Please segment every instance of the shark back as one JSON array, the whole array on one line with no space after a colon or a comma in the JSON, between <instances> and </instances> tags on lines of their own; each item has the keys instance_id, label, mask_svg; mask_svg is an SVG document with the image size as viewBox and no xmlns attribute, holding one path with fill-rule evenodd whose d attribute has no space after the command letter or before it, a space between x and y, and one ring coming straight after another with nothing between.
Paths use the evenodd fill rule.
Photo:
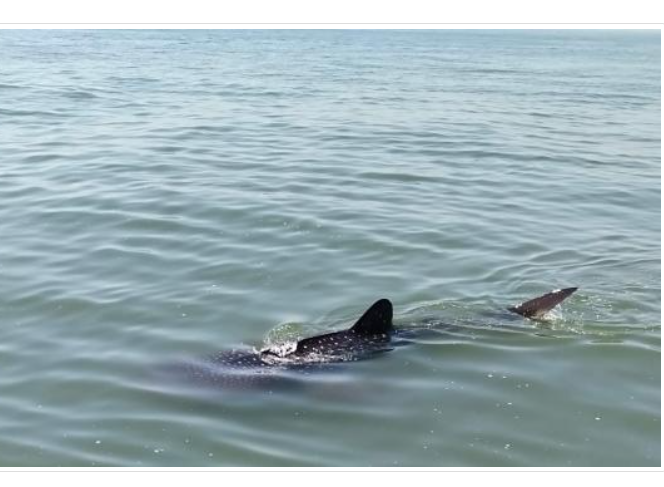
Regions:
<instances>
[{"instance_id":1,"label":"shark back","mask_svg":"<svg viewBox=\"0 0 664 487\"><path fill-rule=\"evenodd\" d=\"M331 369L334 363L362 360L400 345L399 340L391 341L395 331L392 323L393 311L391 302L386 299L379 299L348 329L305 338L294 343L283 344L260 350L250 349L223 351L202 360L190 361L168 367L168 372L175 372L189 383L213 385L225 389L259 388L270 391L277 386L289 385L300 386L302 371ZM542 319L552 309L574 293L578 289L574 287L550 292L509 308L510 311L530 319Z\"/></svg>"},{"instance_id":2,"label":"shark back","mask_svg":"<svg viewBox=\"0 0 664 487\"><path fill-rule=\"evenodd\" d=\"M298 341L294 349L289 353L281 354L282 362L290 360L296 363L307 361L333 362L351 360L357 360L367 355L386 350L394 330L392 321L393 315L393 308L391 302L386 299L381 299L373 304L359 319L352 327L346 330L310 337ZM275 355L275 349L267 349L262 352L263 356Z\"/></svg>"},{"instance_id":3,"label":"shark back","mask_svg":"<svg viewBox=\"0 0 664 487\"><path fill-rule=\"evenodd\" d=\"M269 388L286 385L297 385L299 374L295 373L311 370L323 370L330 364L358 360L388 349L393 330L392 321L392 306L389 300L383 298L372 305L352 327L346 330L305 338L289 346L274 346L260 351L247 349L223 351L201 360L184 362L169 367L170 373L176 373L188 382L194 384L206 384L226 389Z\"/></svg>"}]
</instances>

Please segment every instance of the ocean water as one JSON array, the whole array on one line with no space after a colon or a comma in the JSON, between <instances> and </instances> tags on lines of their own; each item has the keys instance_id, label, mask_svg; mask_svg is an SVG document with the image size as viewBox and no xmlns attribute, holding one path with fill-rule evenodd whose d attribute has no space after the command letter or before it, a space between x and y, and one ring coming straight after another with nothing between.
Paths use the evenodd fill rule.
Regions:
<instances>
[{"instance_id":1,"label":"ocean water","mask_svg":"<svg viewBox=\"0 0 664 487\"><path fill-rule=\"evenodd\" d=\"M660 254L661 57L658 31L195 31L0 31L0 466L363 466L386 467L657 466L661 456ZM310 374L299 387L227 391L178 383L155 371L160 365L240 346L256 347L348 327L376 298L392 299L399 328L430 318L447 324L373 360L343 364L330 373ZM546 323L510 318L501 309L554 288L574 285L581 287Z\"/></svg>"}]
</instances>

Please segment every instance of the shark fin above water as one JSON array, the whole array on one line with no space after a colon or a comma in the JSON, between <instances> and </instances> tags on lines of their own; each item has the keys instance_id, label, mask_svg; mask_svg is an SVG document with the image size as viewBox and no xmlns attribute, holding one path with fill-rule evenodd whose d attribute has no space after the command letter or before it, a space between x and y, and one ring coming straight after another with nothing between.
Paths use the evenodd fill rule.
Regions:
<instances>
[{"instance_id":1,"label":"shark fin above water","mask_svg":"<svg viewBox=\"0 0 664 487\"><path fill-rule=\"evenodd\" d=\"M313 336L294 342L276 345L260 350L228 350L219 352L205 359L174 364L164 369L185 379L186 383L207 384L226 389L241 389L247 387L266 388L270 391L279 384L294 385L300 383L291 373L300 372L307 376L309 370L324 370L334 363L356 361L374 357L407 342L392 341L393 336L401 332L393 326L393 308L389 299L379 299L351 327L339 331ZM507 309L529 319L539 319L575 292L577 287L553 291ZM403 333L408 334L409 329L401 329ZM444 323L433 323L426 328Z\"/></svg>"},{"instance_id":2,"label":"shark fin above water","mask_svg":"<svg viewBox=\"0 0 664 487\"><path fill-rule=\"evenodd\" d=\"M322 353L347 355L348 351L362 354L368 349L381 348L385 342L389 343L391 334L394 330L393 323L393 305L388 299L380 299L373 304L355 323L351 328L336 332L306 338L298 341L293 352L281 356L288 357L313 353ZM273 354L273 350L267 349L263 353Z\"/></svg>"},{"instance_id":3,"label":"shark fin above water","mask_svg":"<svg viewBox=\"0 0 664 487\"><path fill-rule=\"evenodd\" d=\"M301 363L309 361L319 362L326 357L331 361L345 361L352 357L358 358L377 351L385 351L391 335L394 331L393 322L393 306L389 299L380 299L367 309L351 328L301 339L296 342L290 342L269 346L258 351L259 357L274 363ZM344 360L334 360L340 357Z\"/></svg>"},{"instance_id":4,"label":"shark fin above water","mask_svg":"<svg viewBox=\"0 0 664 487\"><path fill-rule=\"evenodd\" d=\"M387 299L380 299L373 304L359 319L351 328L352 332L365 335L378 335L390 333L393 328L393 310L392 303Z\"/></svg>"},{"instance_id":5,"label":"shark fin above water","mask_svg":"<svg viewBox=\"0 0 664 487\"><path fill-rule=\"evenodd\" d=\"M555 290L530 300L524 302L518 305L507 308L510 311L525 317L537 319L542 317L576 291L579 287L570 287L572 288L559 289Z\"/></svg>"}]
</instances>

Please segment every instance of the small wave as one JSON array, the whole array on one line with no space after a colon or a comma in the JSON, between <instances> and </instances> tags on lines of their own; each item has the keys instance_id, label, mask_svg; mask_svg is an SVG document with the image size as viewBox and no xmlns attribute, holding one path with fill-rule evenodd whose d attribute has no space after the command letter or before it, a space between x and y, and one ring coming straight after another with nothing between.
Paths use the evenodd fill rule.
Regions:
<instances>
[{"instance_id":1,"label":"small wave","mask_svg":"<svg viewBox=\"0 0 664 487\"><path fill-rule=\"evenodd\" d=\"M0 116L17 117L45 117L62 118L67 116L66 114L50 111L25 110L15 109L0 108Z\"/></svg>"},{"instance_id":2,"label":"small wave","mask_svg":"<svg viewBox=\"0 0 664 487\"><path fill-rule=\"evenodd\" d=\"M48 153L44 154L36 154L24 157L23 161L27 163L37 163L49 161L53 160L62 159L63 157L62 155L53 153Z\"/></svg>"},{"instance_id":3,"label":"small wave","mask_svg":"<svg viewBox=\"0 0 664 487\"><path fill-rule=\"evenodd\" d=\"M64 97L76 100L86 100L98 98L100 97L91 92L87 91L70 91L63 93Z\"/></svg>"}]
</instances>

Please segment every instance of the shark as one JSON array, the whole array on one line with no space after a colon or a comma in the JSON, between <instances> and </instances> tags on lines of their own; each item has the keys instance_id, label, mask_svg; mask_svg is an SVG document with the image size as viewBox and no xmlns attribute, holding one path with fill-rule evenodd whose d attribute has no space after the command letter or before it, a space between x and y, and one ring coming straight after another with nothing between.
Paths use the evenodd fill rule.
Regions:
<instances>
[{"instance_id":1,"label":"shark","mask_svg":"<svg viewBox=\"0 0 664 487\"><path fill-rule=\"evenodd\" d=\"M190 384L203 384L228 389L262 388L267 389L280 385L297 383L302 377L316 371L329 369L337 364L368 359L393 350L399 343L398 338L414 331L396 328L393 323L393 306L390 300L383 298L372 304L350 328L304 338L297 341L273 345L259 349L239 349L225 350L203 358L180 363L172 368ZM531 320L543 320L550 311L579 289L572 287L563 289L557 289L506 309L512 313Z\"/></svg>"}]
</instances>

